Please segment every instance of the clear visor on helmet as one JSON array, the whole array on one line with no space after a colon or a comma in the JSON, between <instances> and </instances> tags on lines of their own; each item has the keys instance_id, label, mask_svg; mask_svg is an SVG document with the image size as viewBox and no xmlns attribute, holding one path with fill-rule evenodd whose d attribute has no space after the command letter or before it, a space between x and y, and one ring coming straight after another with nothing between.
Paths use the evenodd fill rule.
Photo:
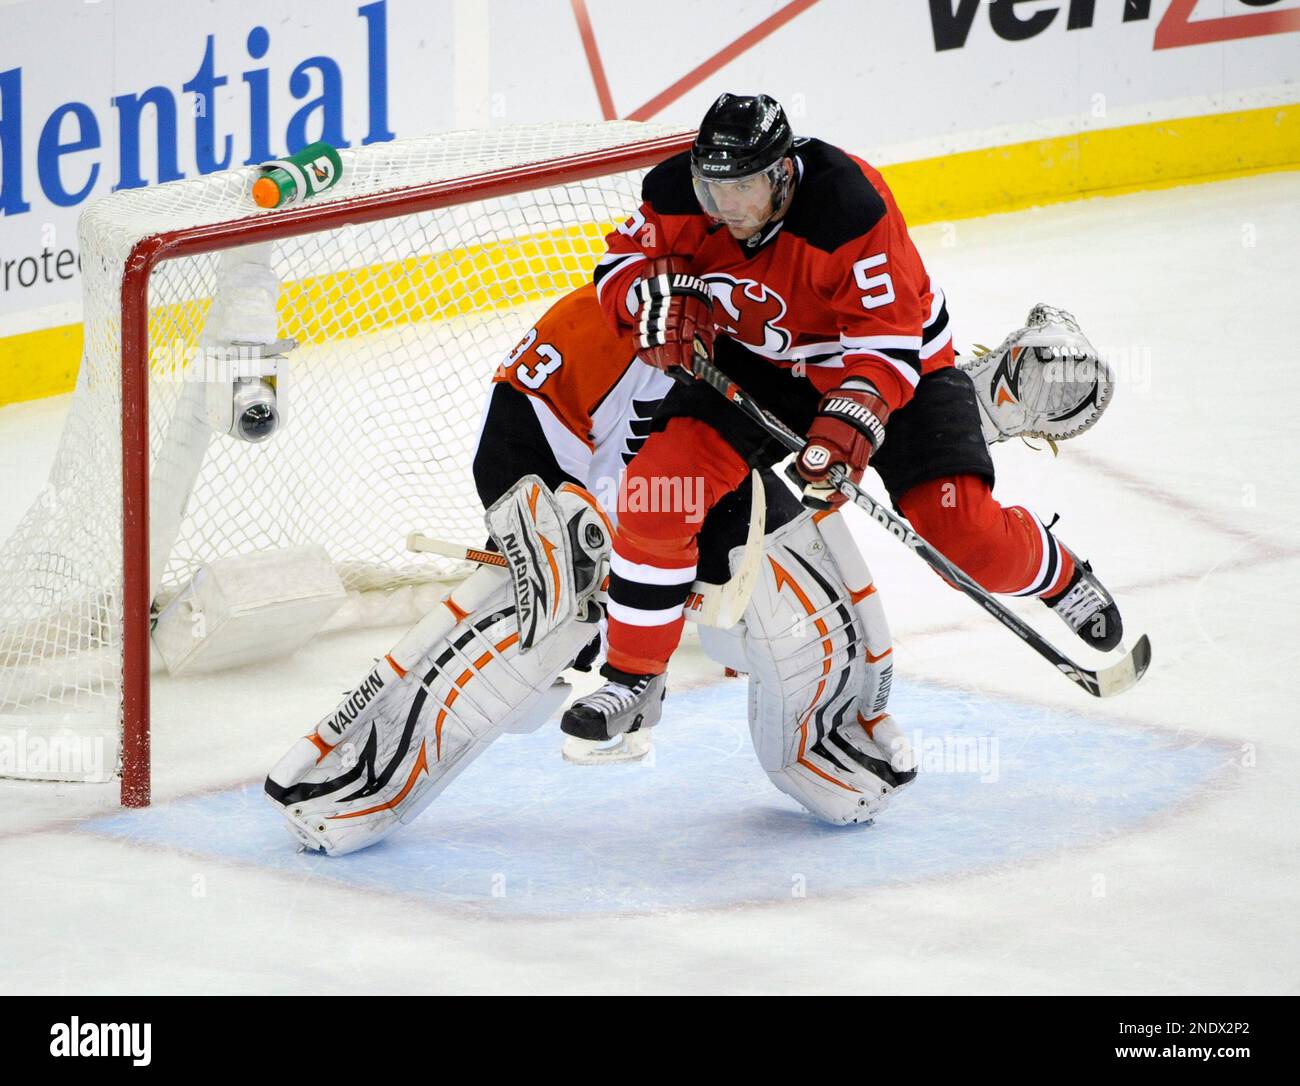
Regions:
<instances>
[{"instance_id":1,"label":"clear visor on helmet","mask_svg":"<svg viewBox=\"0 0 1300 1086\"><path fill-rule=\"evenodd\" d=\"M733 217L761 201L768 214L777 209L783 201L788 180L783 158L766 168L739 178L716 180L705 178L693 165L692 172L693 187L699 204L704 212L715 220L722 221Z\"/></svg>"}]
</instances>

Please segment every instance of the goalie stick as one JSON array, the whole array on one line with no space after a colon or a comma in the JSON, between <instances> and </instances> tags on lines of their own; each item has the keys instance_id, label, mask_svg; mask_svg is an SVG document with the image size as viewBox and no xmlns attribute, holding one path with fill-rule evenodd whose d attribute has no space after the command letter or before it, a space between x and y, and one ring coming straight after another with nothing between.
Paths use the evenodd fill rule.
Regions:
<instances>
[{"instance_id":1,"label":"goalie stick","mask_svg":"<svg viewBox=\"0 0 1300 1086\"><path fill-rule=\"evenodd\" d=\"M419 553L431 553L450 558L470 561L483 565L490 565L506 568L507 560L499 553L465 546L441 540L413 530L407 535L406 546L408 551Z\"/></svg>"},{"instance_id":2,"label":"goalie stick","mask_svg":"<svg viewBox=\"0 0 1300 1086\"><path fill-rule=\"evenodd\" d=\"M1099 670L1088 669L1071 660L915 533L907 522L854 483L841 468L832 472L831 479L842 493L937 572L956 586L1076 684L1095 697L1109 697L1124 692L1136 684L1149 668L1152 646L1144 633L1129 652L1117 662ZM795 454L803 449L805 440L757 404L737 385L712 363L697 339L693 375L708 384L741 410L753 421ZM690 379L684 369L680 379Z\"/></svg>"}]
</instances>

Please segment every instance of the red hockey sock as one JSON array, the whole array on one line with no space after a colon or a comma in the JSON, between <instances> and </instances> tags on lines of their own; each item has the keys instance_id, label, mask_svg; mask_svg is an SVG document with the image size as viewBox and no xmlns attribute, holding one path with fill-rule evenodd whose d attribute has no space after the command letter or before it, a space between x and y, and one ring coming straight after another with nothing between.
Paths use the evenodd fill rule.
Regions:
<instances>
[{"instance_id":1,"label":"red hockey sock","mask_svg":"<svg viewBox=\"0 0 1300 1086\"><path fill-rule=\"evenodd\" d=\"M679 642L684 624L684 606L696 574L697 537L707 511L745 479L748 469L742 458L709 425L692 418L671 419L664 431L653 433L628 466L619 501L619 520L614 539L609 590L607 661L615 668L635 674L661 674Z\"/></svg>"},{"instance_id":2,"label":"red hockey sock","mask_svg":"<svg viewBox=\"0 0 1300 1086\"><path fill-rule=\"evenodd\" d=\"M945 477L921 484L902 495L898 505L919 534L989 592L1033 596L1048 595L1063 588L1075 569L1071 556L1031 512L1020 506L1003 507L994 499L987 480L971 474Z\"/></svg>"}]
</instances>

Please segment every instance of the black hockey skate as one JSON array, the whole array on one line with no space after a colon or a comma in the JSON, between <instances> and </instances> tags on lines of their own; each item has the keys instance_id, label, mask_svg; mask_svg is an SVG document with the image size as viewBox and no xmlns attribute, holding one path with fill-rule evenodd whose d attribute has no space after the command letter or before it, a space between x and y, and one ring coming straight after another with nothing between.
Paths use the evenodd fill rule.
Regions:
<instances>
[{"instance_id":1,"label":"black hockey skate","mask_svg":"<svg viewBox=\"0 0 1300 1086\"><path fill-rule=\"evenodd\" d=\"M1085 643L1100 651L1107 652L1119 645L1123 633L1121 616L1115 601L1093 572L1090 563L1083 561L1062 545L1075 561L1075 572L1063 590L1055 595L1040 597Z\"/></svg>"},{"instance_id":2,"label":"black hockey skate","mask_svg":"<svg viewBox=\"0 0 1300 1086\"><path fill-rule=\"evenodd\" d=\"M653 726L659 720L666 691L665 675L634 675L618 670L607 663L601 667L600 674L609 681L592 693L576 700L564 713L560 727L565 734L589 741L603 742L611 740L622 734Z\"/></svg>"},{"instance_id":3,"label":"black hockey skate","mask_svg":"<svg viewBox=\"0 0 1300 1086\"><path fill-rule=\"evenodd\" d=\"M592 764L600 762L639 760L649 751L648 730L659 721L666 692L665 675L635 675L620 671L606 663L599 671L608 681L596 691L576 700L565 712L560 727L567 737L563 750L565 759L582 764ZM618 739L617 744L605 748L599 745Z\"/></svg>"}]
</instances>

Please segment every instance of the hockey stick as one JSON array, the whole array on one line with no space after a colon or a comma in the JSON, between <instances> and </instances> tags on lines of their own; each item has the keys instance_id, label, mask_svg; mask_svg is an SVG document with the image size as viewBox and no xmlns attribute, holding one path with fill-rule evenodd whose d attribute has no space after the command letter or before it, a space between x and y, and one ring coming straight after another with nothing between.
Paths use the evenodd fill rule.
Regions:
<instances>
[{"instance_id":1,"label":"hockey stick","mask_svg":"<svg viewBox=\"0 0 1300 1086\"><path fill-rule=\"evenodd\" d=\"M417 553L431 553L450 558L475 562L481 565L507 567L507 561L501 554L476 548L471 548L431 537L417 531L412 531L407 537L406 546L409 551Z\"/></svg>"},{"instance_id":2,"label":"hockey stick","mask_svg":"<svg viewBox=\"0 0 1300 1086\"><path fill-rule=\"evenodd\" d=\"M1152 647L1145 633L1121 660L1098 671L1085 668L1071 660L915 533L907 522L850 480L842 468L832 470L831 480L843 494L941 575L954 584L1077 685L1096 697L1114 696L1134 686L1149 667ZM697 341L693 373L743 411L748 417L791 451L797 453L803 449L805 440L757 404L703 354Z\"/></svg>"}]
</instances>

